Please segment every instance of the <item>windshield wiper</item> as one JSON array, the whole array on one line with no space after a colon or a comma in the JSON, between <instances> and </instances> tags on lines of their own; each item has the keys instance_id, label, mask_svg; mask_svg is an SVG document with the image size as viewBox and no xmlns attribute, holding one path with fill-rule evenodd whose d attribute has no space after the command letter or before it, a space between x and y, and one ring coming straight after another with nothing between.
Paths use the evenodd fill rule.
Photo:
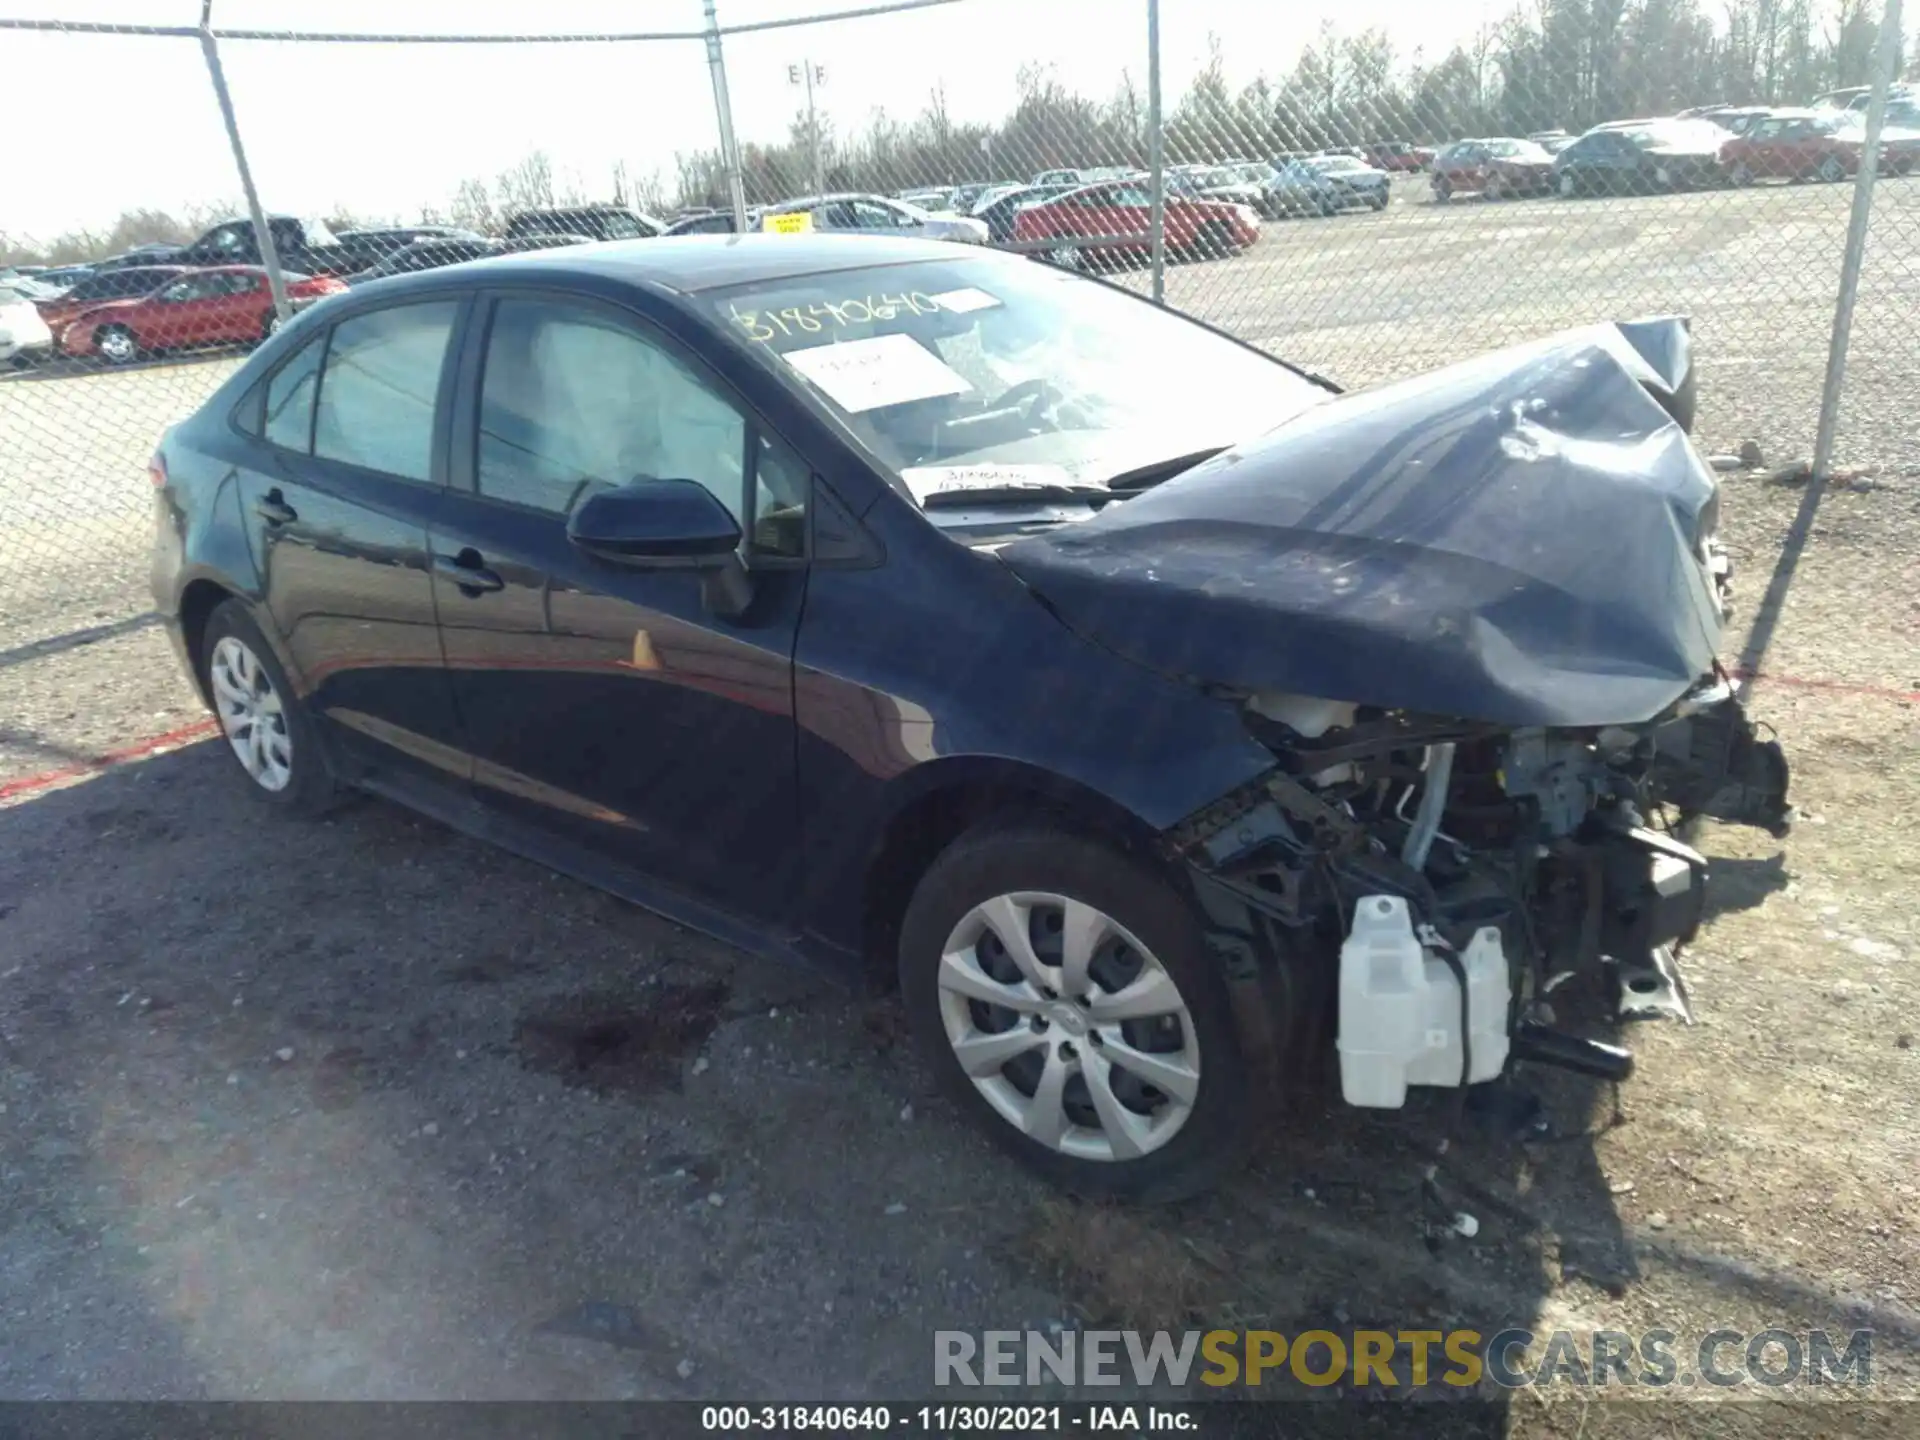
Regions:
<instances>
[{"instance_id":1,"label":"windshield wiper","mask_svg":"<svg viewBox=\"0 0 1920 1440\"><path fill-rule=\"evenodd\" d=\"M1009 484L936 490L926 495L921 502L924 509L980 504L1039 503L1084 500L1106 501L1115 497L1105 486L1065 484L1019 485Z\"/></svg>"},{"instance_id":2,"label":"windshield wiper","mask_svg":"<svg viewBox=\"0 0 1920 1440\"><path fill-rule=\"evenodd\" d=\"M1231 447L1220 445L1165 459L1123 471L1108 478L1106 483L1108 490L1115 492L1132 492L1150 488L1216 456Z\"/></svg>"}]
</instances>

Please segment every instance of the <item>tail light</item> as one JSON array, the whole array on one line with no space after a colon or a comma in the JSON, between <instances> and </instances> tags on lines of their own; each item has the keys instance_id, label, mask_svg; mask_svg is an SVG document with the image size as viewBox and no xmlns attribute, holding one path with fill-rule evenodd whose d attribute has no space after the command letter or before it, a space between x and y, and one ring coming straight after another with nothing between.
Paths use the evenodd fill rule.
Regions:
<instances>
[{"instance_id":1,"label":"tail light","mask_svg":"<svg viewBox=\"0 0 1920 1440\"><path fill-rule=\"evenodd\" d=\"M155 489L161 489L167 486L169 479L163 452L156 450L149 460L148 473L150 480Z\"/></svg>"}]
</instances>

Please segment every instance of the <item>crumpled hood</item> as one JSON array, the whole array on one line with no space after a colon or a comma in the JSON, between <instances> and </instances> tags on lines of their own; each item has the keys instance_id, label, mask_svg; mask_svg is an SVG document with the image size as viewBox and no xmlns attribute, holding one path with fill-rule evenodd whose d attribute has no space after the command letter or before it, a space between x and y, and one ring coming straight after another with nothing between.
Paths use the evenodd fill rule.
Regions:
<instances>
[{"instance_id":1,"label":"crumpled hood","mask_svg":"<svg viewBox=\"0 0 1920 1440\"><path fill-rule=\"evenodd\" d=\"M1577 329L1384 387L1341 396L1090 520L1006 545L998 554L1074 630L1151 668L1207 682L1520 726L1630 724L1654 718L1713 667L1722 612L1700 550L1717 517L1717 483L1686 437L1694 402L1687 321L1663 319Z\"/></svg>"}]
</instances>

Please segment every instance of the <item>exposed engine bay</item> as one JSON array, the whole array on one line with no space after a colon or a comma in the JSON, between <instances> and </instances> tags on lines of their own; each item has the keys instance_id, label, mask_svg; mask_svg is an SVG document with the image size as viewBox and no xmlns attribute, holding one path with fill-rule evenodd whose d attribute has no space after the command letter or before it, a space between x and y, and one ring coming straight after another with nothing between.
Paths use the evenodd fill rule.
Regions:
<instances>
[{"instance_id":1,"label":"exposed engine bay","mask_svg":"<svg viewBox=\"0 0 1920 1440\"><path fill-rule=\"evenodd\" d=\"M1631 1062L1624 1053L1537 1024L1545 997L1573 976L1596 973L1612 983L1621 1015L1692 1018L1676 958L1704 920L1708 861L1678 837L1702 815L1787 832L1787 768L1778 744L1759 735L1730 680L1714 676L1649 723L1578 729L1519 728L1418 716L1296 696L1259 694L1245 701L1246 723L1279 761L1271 773L1195 815L1167 837L1174 852L1193 867L1208 914L1251 947L1339 957L1339 1040L1345 1096L1352 1104L1399 1106L1407 1084L1457 1085L1493 1079L1512 1055L1617 1078Z\"/></svg>"}]
</instances>

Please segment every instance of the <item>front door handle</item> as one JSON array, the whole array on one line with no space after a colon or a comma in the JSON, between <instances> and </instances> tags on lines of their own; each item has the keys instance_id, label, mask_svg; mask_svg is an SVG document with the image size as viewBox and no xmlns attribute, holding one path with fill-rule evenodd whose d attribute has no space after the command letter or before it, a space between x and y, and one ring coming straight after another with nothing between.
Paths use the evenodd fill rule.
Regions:
<instances>
[{"instance_id":1,"label":"front door handle","mask_svg":"<svg viewBox=\"0 0 1920 1440\"><path fill-rule=\"evenodd\" d=\"M432 558L435 572L449 579L467 595L503 590L505 582L497 573L485 567L483 557L470 546L453 555L436 553Z\"/></svg>"},{"instance_id":2,"label":"front door handle","mask_svg":"<svg viewBox=\"0 0 1920 1440\"><path fill-rule=\"evenodd\" d=\"M292 523L298 519L297 511L286 503L280 490L276 488L271 490L254 506L256 514L270 526L280 526Z\"/></svg>"}]
</instances>

